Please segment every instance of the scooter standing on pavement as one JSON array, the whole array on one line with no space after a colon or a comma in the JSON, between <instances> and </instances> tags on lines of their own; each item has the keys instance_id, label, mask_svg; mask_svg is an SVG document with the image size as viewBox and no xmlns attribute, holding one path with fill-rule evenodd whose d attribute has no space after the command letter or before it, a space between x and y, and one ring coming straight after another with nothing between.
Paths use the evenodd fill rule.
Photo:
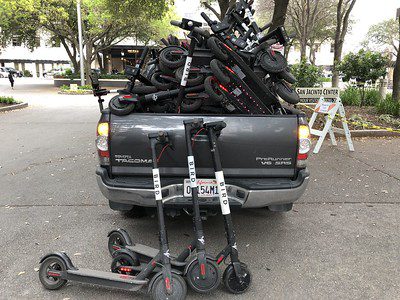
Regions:
<instances>
[{"instance_id":1,"label":"scooter standing on pavement","mask_svg":"<svg viewBox=\"0 0 400 300\"><path fill-rule=\"evenodd\" d=\"M227 191L219 153L217 143L218 137L223 129L226 127L226 123L222 121L217 122L211 122L204 124L204 128L206 129L214 168L222 214L224 219L224 224L227 241L227 246L216 256L217 264L219 264L229 256L230 256L230 263L223 273L223 281L228 290L232 293L237 294L244 293L249 287L251 283L251 275L246 265L239 260L235 233L231 216Z\"/></svg>"},{"instance_id":2,"label":"scooter standing on pavement","mask_svg":"<svg viewBox=\"0 0 400 300\"><path fill-rule=\"evenodd\" d=\"M160 132L159 133L149 134L152 154L153 169L152 171L159 226L160 247L157 255L143 267L136 276L100 271L85 269L79 269L74 266L66 253L62 252L51 253L43 257L40 262L39 278L44 287L51 290L59 289L69 280L85 283L117 288L132 291L138 290L148 283L148 289L153 299L165 300L166 299L173 299L180 300L186 297L187 290L186 283L180 275L180 272L172 269L170 260L169 247L165 225L160 177L157 160L157 154L156 147L160 144L166 146L170 143L167 132ZM161 270L153 276L153 272L159 266L161 266Z\"/></svg>"}]
</instances>

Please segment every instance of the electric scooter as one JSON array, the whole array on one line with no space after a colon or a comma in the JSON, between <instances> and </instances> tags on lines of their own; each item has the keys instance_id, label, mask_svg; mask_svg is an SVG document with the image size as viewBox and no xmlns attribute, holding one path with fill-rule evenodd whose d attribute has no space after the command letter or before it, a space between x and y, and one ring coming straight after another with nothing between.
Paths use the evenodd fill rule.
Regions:
<instances>
[{"instance_id":1,"label":"electric scooter","mask_svg":"<svg viewBox=\"0 0 400 300\"><path fill-rule=\"evenodd\" d=\"M163 132L153 134L149 134L152 155L153 169L152 173L159 225L160 247L157 254L141 270L136 276L100 271L85 269L79 269L74 266L66 253L62 252L57 252L46 255L40 261L39 278L44 287L51 290L59 289L66 284L68 280L122 289L132 291L140 290L144 285L148 284L148 289L153 299L185 299L187 291L186 283L180 275L180 272L172 269L170 261L169 248L164 218L161 185L157 159L157 145L162 145L165 147L170 144L168 134ZM154 275L154 270L161 265L161 270Z\"/></svg>"},{"instance_id":2,"label":"electric scooter","mask_svg":"<svg viewBox=\"0 0 400 300\"><path fill-rule=\"evenodd\" d=\"M230 257L230 263L223 273L223 281L228 290L232 293L237 294L244 293L249 287L251 283L251 274L246 265L239 260L235 233L231 216L230 208L226 186L218 148L218 137L226 126L226 122L220 121L218 122L213 122L205 123L204 127L207 133L214 168L222 214L224 219L224 224L227 241L227 245L216 257L217 264L219 264Z\"/></svg>"}]
</instances>

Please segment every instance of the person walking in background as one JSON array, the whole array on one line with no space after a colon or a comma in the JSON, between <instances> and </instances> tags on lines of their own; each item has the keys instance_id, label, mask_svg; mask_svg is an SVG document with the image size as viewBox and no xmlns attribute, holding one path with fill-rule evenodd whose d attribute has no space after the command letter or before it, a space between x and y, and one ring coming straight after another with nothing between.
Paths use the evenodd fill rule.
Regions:
<instances>
[{"instance_id":1,"label":"person walking in background","mask_svg":"<svg viewBox=\"0 0 400 300\"><path fill-rule=\"evenodd\" d=\"M8 78L10 82L12 89L14 89L14 78L11 72L9 72Z\"/></svg>"}]
</instances>

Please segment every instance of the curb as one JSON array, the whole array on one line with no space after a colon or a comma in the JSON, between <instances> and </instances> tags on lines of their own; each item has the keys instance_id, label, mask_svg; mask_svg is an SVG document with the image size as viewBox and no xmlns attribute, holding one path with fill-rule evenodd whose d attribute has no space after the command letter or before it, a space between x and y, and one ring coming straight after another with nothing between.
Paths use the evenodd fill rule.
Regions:
<instances>
[{"instance_id":1,"label":"curb","mask_svg":"<svg viewBox=\"0 0 400 300\"><path fill-rule=\"evenodd\" d=\"M58 94L63 95L78 95L76 96L83 95L89 95L93 93L93 92L91 89L90 91L80 92L69 92L59 91Z\"/></svg>"},{"instance_id":2,"label":"curb","mask_svg":"<svg viewBox=\"0 0 400 300\"><path fill-rule=\"evenodd\" d=\"M26 103L21 103L5 107L0 108L0 112L12 111L15 110L24 108L28 107L28 103L24 102Z\"/></svg>"},{"instance_id":3,"label":"curb","mask_svg":"<svg viewBox=\"0 0 400 300\"><path fill-rule=\"evenodd\" d=\"M354 137L387 137L400 136L400 134L399 132L395 132L383 130L350 130L351 136ZM335 132L336 135L343 137L345 136L344 134Z\"/></svg>"}]
</instances>

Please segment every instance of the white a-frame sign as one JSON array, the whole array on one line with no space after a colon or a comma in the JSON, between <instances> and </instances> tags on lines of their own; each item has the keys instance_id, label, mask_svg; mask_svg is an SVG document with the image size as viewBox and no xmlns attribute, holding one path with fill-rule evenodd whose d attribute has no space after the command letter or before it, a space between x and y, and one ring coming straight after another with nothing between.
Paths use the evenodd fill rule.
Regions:
<instances>
[{"instance_id":1,"label":"white a-frame sign","mask_svg":"<svg viewBox=\"0 0 400 300\"><path fill-rule=\"evenodd\" d=\"M337 142L334 134L335 132L344 134L346 138L348 146L350 151L354 151L354 148L350 132L346 120L344 107L339 97L336 97L334 102L326 101L322 96L317 103L312 116L309 123L310 129L310 133L313 135L320 136L313 152L318 153L327 134L329 133L332 145L336 146ZM325 124L323 130L317 130L312 128L319 114L323 114L325 118ZM337 128L332 126L332 123L337 114L340 116L340 120L343 128Z\"/></svg>"}]
</instances>

